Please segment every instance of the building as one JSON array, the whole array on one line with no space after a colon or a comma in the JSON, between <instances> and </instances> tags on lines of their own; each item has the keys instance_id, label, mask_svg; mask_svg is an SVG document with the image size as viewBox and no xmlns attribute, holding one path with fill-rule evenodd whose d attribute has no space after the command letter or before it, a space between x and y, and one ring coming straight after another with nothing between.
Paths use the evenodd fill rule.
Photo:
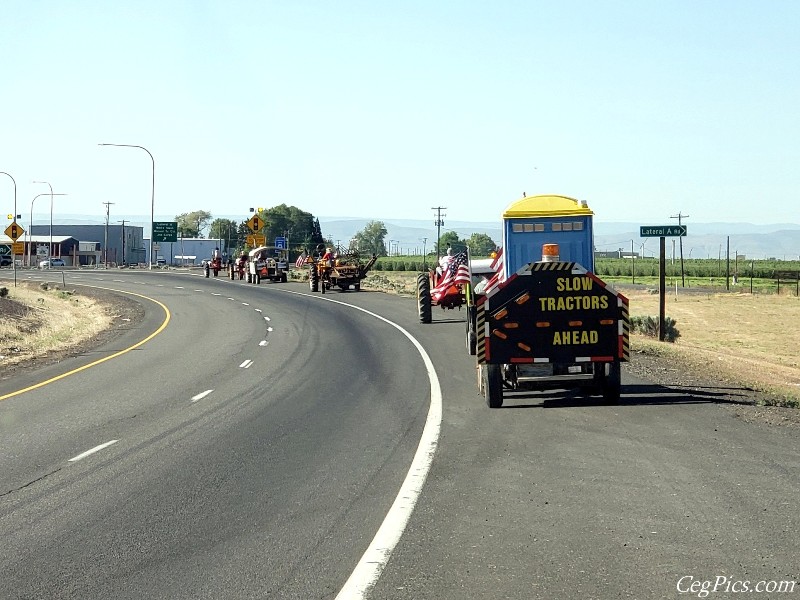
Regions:
<instances>
[{"instance_id":1,"label":"building","mask_svg":"<svg viewBox=\"0 0 800 600\"><path fill-rule=\"evenodd\" d=\"M143 235L143 227L120 224L72 225L64 225L52 224L52 231L54 238L58 236L69 236L81 242L99 244L100 257L98 262L106 262L113 265L124 264L146 264L146 254ZM50 225L32 225L29 233L36 237L49 237ZM60 256L54 248L54 258Z\"/></svg>"}]
</instances>

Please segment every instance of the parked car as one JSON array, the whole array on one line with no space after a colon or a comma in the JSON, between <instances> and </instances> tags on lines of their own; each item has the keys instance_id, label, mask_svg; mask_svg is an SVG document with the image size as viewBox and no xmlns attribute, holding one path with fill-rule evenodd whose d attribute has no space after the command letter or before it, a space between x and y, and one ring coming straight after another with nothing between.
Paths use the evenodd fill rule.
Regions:
<instances>
[{"instance_id":1,"label":"parked car","mask_svg":"<svg viewBox=\"0 0 800 600\"><path fill-rule=\"evenodd\" d=\"M12 259L9 257L5 256L1 256L0 259L0 267L9 266L13 265L12 264Z\"/></svg>"},{"instance_id":2,"label":"parked car","mask_svg":"<svg viewBox=\"0 0 800 600\"><path fill-rule=\"evenodd\" d=\"M46 269L58 267L64 267L65 263L63 259L53 258L55 259L44 260L39 262L39 269Z\"/></svg>"}]
</instances>

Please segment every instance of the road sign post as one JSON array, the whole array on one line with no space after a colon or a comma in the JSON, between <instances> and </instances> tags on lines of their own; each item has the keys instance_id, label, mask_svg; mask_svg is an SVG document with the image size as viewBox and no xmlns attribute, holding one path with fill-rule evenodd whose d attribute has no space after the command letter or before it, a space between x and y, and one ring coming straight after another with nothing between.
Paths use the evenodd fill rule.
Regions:
<instances>
[{"instance_id":1,"label":"road sign post","mask_svg":"<svg viewBox=\"0 0 800 600\"><path fill-rule=\"evenodd\" d=\"M659 278L659 341L664 341L666 335L665 326L665 290L666 276L665 237L683 237L687 235L687 225L656 225L654 226L640 226L640 237L660 237Z\"/></svg>"}]
</instances>

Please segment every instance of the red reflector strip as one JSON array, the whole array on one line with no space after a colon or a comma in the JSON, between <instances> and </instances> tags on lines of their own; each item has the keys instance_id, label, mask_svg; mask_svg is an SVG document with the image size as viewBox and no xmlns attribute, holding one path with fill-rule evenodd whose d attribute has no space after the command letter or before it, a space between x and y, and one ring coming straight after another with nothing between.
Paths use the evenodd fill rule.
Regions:
<instances>
[{"instance_id":1,"label":"red reflector strip","mask_svg":"<svg viewBox=\"0 0 800 600\"><path fill-rule=\"evenodd\" d=\"M511 363L533 363L535 359L531 358L512 358L510 359Z\"/></svg>"},{"instance_id":2,"label":"red reflector strip","mask_svg":"<svg viewBox=\"0 0 800 600\"><path fill-rule=\"evenodd\" d=\"M568 322L569 326L578 327L582 326L584 322L580 321L570 321Z\"/></svg>"},{"instance_id":3,"label":"red reflector strip","mask_svg":"<svg viewBox=\"0 0 800 600\"><path fill-rule=\"evenodd\" d=\"M603 319L598 322L602 325L613 325L615 321L612 319Z\"/></svg>"},{"instance_id":4,"label":"red reflector strip","mask_svg":"<svg viewBox=\"0 0 800 600\"><path fill-rule=\"evenodd\" d=\"M508 336L504 333L501 331L497 329L496 329L492 331L493 335L495 335L501 338L502 339L507 339Z\"/></svg>"},{"instance_id":5,"label":"red reflector strip","mask_svg":"<svg viewBox=\"0 0 800 600\"><path fill-rule=\"evenodd\" d=\"M515 322L508 322L503 324L504 327L510 329L514 329L519 327L519 323Z\"/></svg>"},{"instance_id":6,"label":"red reflector strip","mask_svg":"<svg viewBox=\"0 0 800 600\"><path fill-rule=\"evenodd\" d=\"M535 327L542 328L550 327L550 322L537 322Z\"/></svg>"},{"instance_id":7,"label":"red reflector strip","mask_svg":"<svg viewBox=\"0 0 800 600\"><path fill-rule=\"evenodd\" d=\"M521 342L520 341L517 345L519 348L527 352L530 352L531 348L527 345Z\"/></svg>"},{"instance_id":8,"label":"red reflector strip","mask_svg":"<svg viewBox=\"0 0 800 600\"><path fill-rule=\"evenodd\" d=\"M592 362L611 362L615 359L613 356L592 356L594 357L590 357L590 358Z\"/></svg>"},{"instance_id":9,"label":"red reflector strip","mask_svg":"<svg viewBox=\"0 0 800 600\"><path fill-rule=\"evenodd\" d=\"M499 311L494 316L495 319L501 319L505 317L508 313L507 309L504 308Z\"/></svg>"},{"instance_id":10,"label":"red reflector strip","mask_svg":"<svg viewBox=\"0 0 800 600\"><path fill-rule=\"evenodd\" d=\"M523 304L529 300L530 300L530 294L526 292L521 296L514 301L519 305Z\"/></svg>"}]
</instances>

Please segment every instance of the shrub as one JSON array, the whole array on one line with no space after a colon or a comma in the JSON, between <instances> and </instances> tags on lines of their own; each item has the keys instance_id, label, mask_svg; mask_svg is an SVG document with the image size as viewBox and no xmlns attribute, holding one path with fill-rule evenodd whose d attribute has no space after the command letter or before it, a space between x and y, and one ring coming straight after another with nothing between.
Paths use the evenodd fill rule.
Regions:
<instances>
[{"instance_id":1,"label":"shrub","mask_svg":"<svg viewBox=\"0 0 800 600\"><path fill-rule=\"evenodd\" d=\"M630 319L631 332L638 333L657 338L659 335L659 318L651 316L635 316ZM665 316L665 341L674 342L681 335L676 327L676 321L669 316Z\"/></svg>"},{"instance_id":2,"label":"shrub","mask_svg":"<svg viewBox=\"0 0 800 600\"><path fill-rule=\"evenodd\" d=\"M7 287L0 287L0 298L4 298L8 296L9 291Z\"/></svg>"}]
</instances>

